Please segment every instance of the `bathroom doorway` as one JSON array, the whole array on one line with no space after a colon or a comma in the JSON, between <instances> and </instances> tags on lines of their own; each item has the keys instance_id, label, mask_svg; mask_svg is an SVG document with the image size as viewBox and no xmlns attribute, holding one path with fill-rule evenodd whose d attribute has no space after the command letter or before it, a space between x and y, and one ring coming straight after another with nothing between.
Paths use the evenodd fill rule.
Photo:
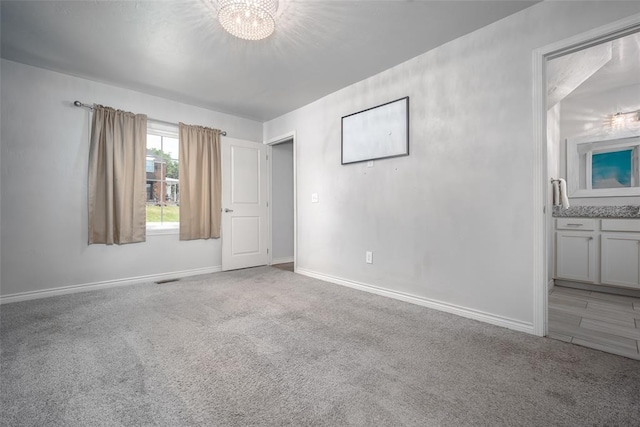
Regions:
<instances>
[{"instance_id":1,"label":"bathroom doorway","mask_svg":"<svg viewBox=\"0 0 640 427\"><path fill-rule=\"evenodd\" d=\"M547 299L541 304L546 315L545 333L548 337L640 360L640 172L640 18L636 16L582 36L583 40L570 40L541 56L545 70L544 102L539 102L545 113L543 165L545 185L543 189L545 213L544 219L546 278L547 286L541 297Z\"/></svg>"},{"instance_id":2,"label":"bathroom doorway","mask_svg":"<svg viewBox=\"0 0 640 427\"><path fill-rule=\"evenodd\" d=\"M296 195L295 140L295 131L285 135L277 138L267 143L270 147L269 155L270 177L270 265L283 270L295 272L296 240Z\"/></svg>"}]
</instances>

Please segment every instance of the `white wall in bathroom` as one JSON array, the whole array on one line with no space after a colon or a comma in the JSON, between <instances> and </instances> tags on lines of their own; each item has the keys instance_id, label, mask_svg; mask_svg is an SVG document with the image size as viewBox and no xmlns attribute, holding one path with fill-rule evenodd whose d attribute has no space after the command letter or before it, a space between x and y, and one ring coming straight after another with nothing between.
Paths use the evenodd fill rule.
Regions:
<instances>
[{"instance_id":1,"label":"white wall in bathroom","mask_svg":"<svg viewBox=\"0 0 640 427\"><path fill-rule=\"evenodd\" d=\"M634 111L640 109L640 85L631 85L587 96L569 96L561 102L560 115L560 174L566 178L566 138L589 137L608 139L614 139L620 136L620 131L611 128L608 120L613 113L620 112ZM601 197L599 198L571 198L571 204L577 206L590 205L594 206L611 205L640 205L640 197ZM626 129L632 129L640 135L640 120L630 124Z\"/></svg>"},{"instance_id":2,"label":"white wall in bathroom","mask_svg":"<svg viewBox=\"0 0 640 427\"><path fill-rule=\"evenodd\" d=\"M600 136L604 138L615 138L617 132L609 126L609 119L611 115L619 112L634 111L640 109L640 84L610 90L587 96L568 96L561 103L560 138L564 139L577 137ZM640 132L640 120L629 124L628 128Z\"/></svg>"},{"instance_id":3,"label":"white wall in bathroom","mask_svg":"<svg viewBox=\"0 0 640 427\"><path fill-rule=\"evenodd\" d=\"M551 183L551 178L556 179L560 178L560 115L560 104L558 103L547 111L547 172L548 182ZM547 245L548 249L548 281L554 278L555 254L555 231L553 226L553 222L550 223ZM552 206L553 200L553 194L550 190L547 195L547 206Z\"/></svg>"}]
</instances>

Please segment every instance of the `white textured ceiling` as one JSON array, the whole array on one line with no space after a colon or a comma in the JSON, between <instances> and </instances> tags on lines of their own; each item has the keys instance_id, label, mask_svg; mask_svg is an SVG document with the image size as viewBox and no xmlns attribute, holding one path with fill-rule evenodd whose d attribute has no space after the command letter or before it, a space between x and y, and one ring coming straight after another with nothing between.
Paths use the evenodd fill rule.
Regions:
<instances>
[{"instance_id":1,"label":"white textured ceiling","mask_svg":"<svg viewBox=\"0 0 640 427\"><path fill-rule=\"evenodd\" d=\"M611 41L611 47L612 55L611 60L596 72L568 96L574 98L588 96L627 86L640 85L640 33L635 33L630 35ZM590 49L597 49L598 46L596 46Z\"/></svg>"},{"instance_id":2,"label":"white textured ceiling","mask_svg":"<svg viewBox=\"0 0 640 427\"><path fill-rule=\"evenodd\" d=\"M211 7L204 0L188 1L1 1L1 54L3 58L120 86L244 117L265 121L307 104L321 97L386 69L532 5L536 1L281 1L276 33L264 41L248 42L229 36L220 26Z\"/></svg>"}]
</instances>

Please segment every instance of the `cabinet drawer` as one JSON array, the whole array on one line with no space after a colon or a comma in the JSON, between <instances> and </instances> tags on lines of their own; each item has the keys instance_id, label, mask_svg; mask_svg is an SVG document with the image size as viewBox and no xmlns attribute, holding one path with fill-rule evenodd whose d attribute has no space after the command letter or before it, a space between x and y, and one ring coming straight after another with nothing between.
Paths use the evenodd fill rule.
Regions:
<instances>
[{"instance_id":1,"label":"cabinet drawer","mask_svg":"<svg viewBox=\"0 0 640 427\"><path fill-rule=\"evenodd\" d=\"M603 219L601 224L602 228L602 231L621 231L636 232L640 232L640 219Z\"/></svg>"},{"instance_id":2,"label":"cabinet drawer","mask_svg":"<svg viewBox=\"0 0 640 427\"><path fill-rule=\"evenodd\" d=\"M556 228L566 230L586 230L591 231L595 230L596 220L587 218L556 218Z\"/></svg>"}]
</instances>

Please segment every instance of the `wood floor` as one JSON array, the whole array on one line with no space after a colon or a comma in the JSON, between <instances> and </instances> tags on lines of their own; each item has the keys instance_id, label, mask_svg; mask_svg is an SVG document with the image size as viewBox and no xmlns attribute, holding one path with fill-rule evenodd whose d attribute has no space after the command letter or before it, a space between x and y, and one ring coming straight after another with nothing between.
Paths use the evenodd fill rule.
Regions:
<instances>
[{"instance_id":1,"label":"wood floor","mask_svg":"<svg viewBox=\"0 0 640 427\"><path fill-rule=\"evenodd\" d=\"M640 360L640 298L621 296L563 287L555 286L549 296L549 337L583 346L592 348L635 359Z\"/></svg>"},{"instance_id":2,"label":"wood floor","mask_svg":"<svg viewBox=\"0 0 640 427\"><path fill-rule=\"evenodd\" d=\"M294 272L294 263L292 262L289 263L277 264L270 265L273 267L283 270Z\"/></svg>"}]
</instances>

